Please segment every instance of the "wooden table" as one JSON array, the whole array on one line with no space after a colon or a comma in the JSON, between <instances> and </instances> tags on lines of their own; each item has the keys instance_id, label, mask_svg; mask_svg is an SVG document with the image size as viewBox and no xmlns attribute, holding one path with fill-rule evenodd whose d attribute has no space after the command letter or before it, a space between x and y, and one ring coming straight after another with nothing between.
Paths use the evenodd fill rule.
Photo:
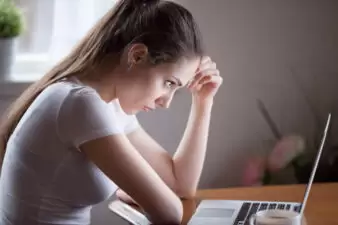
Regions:
<instances>
[{"instance_id":1,"label":"wooden table","mask_svg":"<svg viewBox=\"0 0 338 225\"><path fill-rule=\"evenodd\" d=\"M302 202L306 186L304 185L283 185L279 186L246 187L231 188L202 190L198 191L197 195L195 200L183 200L184 210L184 225L189 220L195 209L201 199L216 199L239 200L250 200L273 201L275 200L280 201L293 201ZM338 225L338 183L315 183L312 187L308 201L305 210L305 217L308 225Z\"/></svg>"}]
</instances>

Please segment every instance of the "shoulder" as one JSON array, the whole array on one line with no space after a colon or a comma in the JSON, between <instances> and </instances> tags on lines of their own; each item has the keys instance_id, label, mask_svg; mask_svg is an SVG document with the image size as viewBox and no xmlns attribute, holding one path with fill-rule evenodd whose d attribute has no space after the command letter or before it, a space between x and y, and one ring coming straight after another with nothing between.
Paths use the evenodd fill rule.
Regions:
<instances>
[{"instance_id":1,"label":"shoulder","mask_svg":"<svg viewBox=\"0 0 338 225\"><path fill-rule=\"evenodd\" d=\"M69 114L72 116L77 115L79 116L84 114L87 116L91 115L102 116L108 116L112 114L111 108L109 107L108 103L103 100L96 90L88 86L83 85L66 81L62 81L54 84L49 87L51 91L50 92L56 95L61 94L63 98L62 105L61 103L60 110L64 113Z\"/></svg>"},{"instance_id":2,"label":"shoulder","mask_svg":"<svg viewBox=\"0 0 338 225\"><path fill-rule=\"evenodd\" d=\"M71 108L75 110L74 106L79 107L90 107L90 105L104 107L105 103L94 89L88 86L82 85L75 83L67 81L60 81L50 85L43 90L38 97L39 101L47 102L50 104L54 104L55 108L58 105L60 109L66 107L70 106Z\"/></svg>"},{"instance_id":3,"label":"shoulder","mask_svg":"<svg viewBox=\"0 0 338 225\"><path fill-rule=\"evenodd\" d=\"M81 96L88 95L95 96L95 93L90 89L69 83L62 82L58 82L50 85L43 89L34 99L27 110L27 113L34 113L34 114L38 113L42 115L44 114L48 115L53 114L57 114L68 98L71 102L75 102L76 96Z\"/></svg>"},{"instance_id":4,"label":"shoulder","mask_svg":"<svg viewBox=\"0 0 338 225\"><path fill-rule=\"evenodd\" d=\"M93 95L98 97L98 93L92 88L88 86L77 84L72 82L64 81L60 81L58 82L57 82L48 86L45 90L45 92L51 94L55 95L74 96L84 96Z\"/></svg>"},{"instance_id":5,"label":"shoulder","mask_svg":"<svg viewBox=\"0 0 338 225\"><path fill-rule=\"evenodd\" d=\"M114 112L109 104L103 100L95 90L86 86L75 84L66 84L72 87L66 87L66 94L58 111L57 117L58 131L62 140L75 146L78 147L82 144L88 141L100 138L105 136L119 134L123 133L123 128L120 124L118 115ZM63 84L55 84L59 86ZM54 88L58 90L58 86Z\"/></svg>"},{"instance_id":6,"label":"shoulder","mask_svg":"<svg viewBox=\"0 0 338 225\"><path fill-rule=\"evenodd\" d=\"M88 96L93 96L97 97L98 96L96 92L92 89L91 88L68 82L61 81L52 84L47 87L37 96L36 101L40 103L44 102L48 102L49 103L54 104L58 101L61 105L67 98L73 99L77 99L75 98L81 99L81 96L85 97Z\"/></svg>"}]
</instances>

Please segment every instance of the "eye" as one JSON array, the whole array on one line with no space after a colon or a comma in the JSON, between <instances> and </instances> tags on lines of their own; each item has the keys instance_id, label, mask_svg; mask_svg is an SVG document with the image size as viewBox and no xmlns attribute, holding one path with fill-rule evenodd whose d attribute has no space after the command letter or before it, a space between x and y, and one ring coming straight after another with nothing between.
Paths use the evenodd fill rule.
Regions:
<instances>
[{"instance_id":1,"label":"eye","mask_svg":"<svg viewBox=\"0 0 338 225\"><path fill-rule=\"evenodd\" d=\"M173 88L176 84L176 83L170 80L166 80L168 81L165 81L165 86L169 88Z\"/></svg>"}]
</instances>

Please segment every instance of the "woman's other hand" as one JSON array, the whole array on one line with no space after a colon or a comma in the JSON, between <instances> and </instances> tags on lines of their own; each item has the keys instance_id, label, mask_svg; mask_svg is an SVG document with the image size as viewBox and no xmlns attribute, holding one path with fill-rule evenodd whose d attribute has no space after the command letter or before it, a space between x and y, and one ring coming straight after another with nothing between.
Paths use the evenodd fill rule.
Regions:
<instances>
[{"instance_id":1,"label":"woman's other hand","mask_svg":"<svg viewBox=\"0 0 338 225\"><path fill-rule=\"evenodd\" d=\"M210 100L213 100L213 98L217 92L223 81L223 79L220 75L220 73L216 66L216 63L212 61L210 57L206 56L202 58L200 65L197 71L195 76L187 86L191 91L195 99L202 102Z\"/></svg>"},{"instance_id":2,"label":"woman's other hand","mask_svg":"<svg viewBox=\"0 0 338 225\"><path fill-rule=\"evenodd\" d=\"M130 196L121 189L118 189L116 192L116 196L119 200L131 205L138 205Z\"/></svg>"}]
</instances>

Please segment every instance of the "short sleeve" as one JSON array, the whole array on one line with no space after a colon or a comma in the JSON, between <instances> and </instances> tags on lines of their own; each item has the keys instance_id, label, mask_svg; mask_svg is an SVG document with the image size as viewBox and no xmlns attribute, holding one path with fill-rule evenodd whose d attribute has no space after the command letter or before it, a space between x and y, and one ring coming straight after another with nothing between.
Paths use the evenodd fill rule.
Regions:
<instances>
[{"instance_id":1,"label":"short sleeve","mask_svg":"<svg viewBox=\"0 0 338 225\"><path fill-rule=\"evenodd\" d=\"M106 136L125 132L119 125L117 116L111 111L107 103L101 99L95 90L89 88L83 87L81 88L71 90L65 98L60 107L57 120L58 126L58 132L61 138L64 141L78 148L82 144L88 141L100 138Z\"/></svg>"}]
</instances>

